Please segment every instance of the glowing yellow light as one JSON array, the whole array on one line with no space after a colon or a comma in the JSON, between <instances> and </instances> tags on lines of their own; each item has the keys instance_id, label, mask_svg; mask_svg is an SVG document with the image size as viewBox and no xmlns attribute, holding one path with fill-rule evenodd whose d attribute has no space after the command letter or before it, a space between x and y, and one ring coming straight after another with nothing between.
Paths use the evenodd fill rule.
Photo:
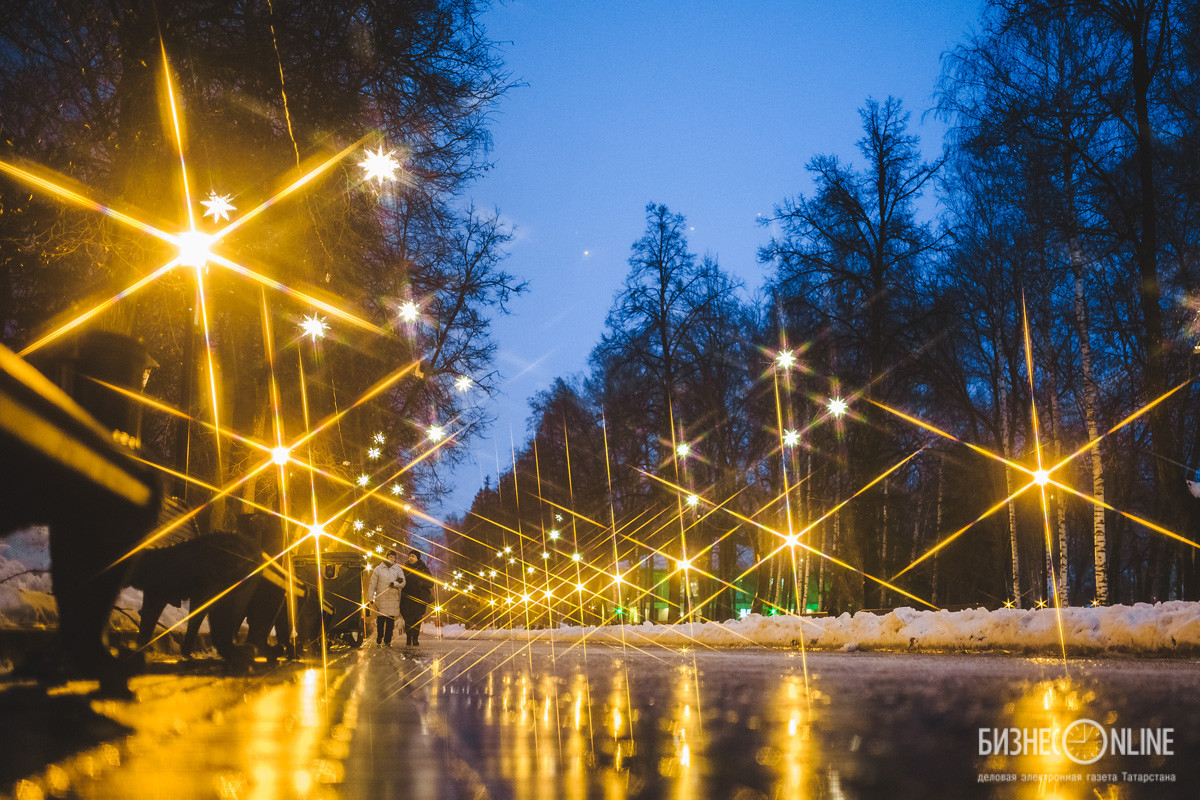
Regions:
<instances>
[{"instance_id":1,"label":"glowing yellow light","mask_svg":"<svg viewBox=\"0 0 1200 800\"><path fill-rule=\"evenodd\" d=\"M354 530L359 531L363 530L364 524L362 520L355 520L353 523Z\"/></svg>"},{"instance_id":2,"label":"glowing yellow light","mask_svg":"<svg viewBox=\"0 0 1200 800\"><path fill-rule=\"evenodd\" d=\"M521 596L522 603L523 602L527 603L530 601L531 597L529 594L525 594Z\"/></svg>"},{"instance_id":3,"label":"glowing yellow light","mask_svg":"<svg viewBox=\"0 0 1200 800\"><path fill-rule=\"evenodd\" d=\"M547 551L543 551L541 555L541 556L545 561L545 559L549 559L550 555Z\"/></svg>"},{"instance_id":4,"label":"glowing yellow light","mask_svg":"<svg viewBox=\"0 0 1200 800\"><path fill-rule=\"evenodd\" d=\"M381 545L377 545L376 550L377 553L381 553L383 550L383 546Z\"/></svg>"},{"instance_id":5,"label":"glowing yellow light","mask_svg":"<svg viewBox=\"0 0 1200 800\"><path fill-rule=\"evenodd\" d=\"M399 307L398 315L401 320L408 323L413 323L420 317L420 308L414 301L406 301Z\"/></svg>"},{"instance_id":6,"label":"glowing yellow light","mask_svg":"<svg viewBox=\"0 0 1200 800\"><path fill-rule=\"evenodd\" d=\"M323 318L319 318L314 314L313 316L304 318L300 325L304 335L308 335L313 341L323 337L328 329L328 326Z\"/></svg>"},{"instance_id":7,"label":"glowing yellow light","mask_svg":"<svg viewBox=\"0 0 1200 800\"><path fill-rule=\"evenodd\" d=\"M511 557L508 559L508 563L511 565L511 564L515 564L516 559Z\"/></svg>"},{"instance_id":8,"label":"glowing yellow light","mask_svg":"<svg viewBox=\"0 0 1200 800\"><path fill-rule=\"evenodd\" d=\"M445 432L442 426L435 425L429 427L427 430L427 438L431 441L437 443L445 438Z\"/></svg>"},{"instance_id":9,"label":"glowing yellow light","mask_svg":"<svg viewBox=\"0 0 1200 800\"><path fill-rule=\"evenodd\" d=\"M1047 606L1046 601L1044 600L1039 599L1036 604L1036 607L1040 609L1042 608L1046 608Z\"/></svg>"},{"instance_id":10,"label":"glowing yellow light","mask_svg":"<svg viewBox=\"0 0 1200 800\"><path fill-rule=\"evenodd\" d=\"M394 495L401 495L403 492L403 487L398 484L393 484L391 487L391 493Z\"/></svg>"},{"instance_id":11,"label":"glowing yellow light","mask_svg":"<svg viewBox=\"0 0 1200 800\"><path fill-rule=\"evenodd\" d=\"M697 495L693 494L687 497L685 503L690 507L696 508L699 505L700 499Z\"/></svg>"},{"instance_id":12,"label":"glowing yellow light","mask_svg":"<svg viewBox=\"0 0 1200 800\"><path fill-rule=\"evenodd\" d=\"M789 350L783 350L778 353L775 359L775 362L777 366L783 369L789 369L795 366L796 360L793 351Z\"/></svg>"},{"instance_id":13,"label":"glowing yellow light","mask_svg":"<svg viewBox=\"0 0 1200 800\"><path fill-rule=\"evenodd\" d=\"M466 392L470 390L474 382L469 376L459 376L455 382L455 387L458 392Z\"/></svg>"},{"instance_id":14,"label":"glowing yellow light","mask_svg":"<svg viewBox=\"0 0 1200 800\"><path fill-rule=\"evenodd\" d=\"M365 474L360 474L357 479L357 484L362 487L366 487L369 483L369 476Z\"/></svg>"},{"instance_id":15,"label":"glowing yellow light","mask_svg":"<svg viewBox=\"0 0 1200 800\"><path fill-rule=\"evenodd\" d=\"M1004 604L1004 607L1009 608L1013 608L1014 604L1012 600L1006 600Z\"/></svg>"},{"instance_id":16,"label":"glowing yellow light","mask_svg":"<svg viewBox=\"0 0 1200 800\"><path fill-rule=\"evenodd\" d=\"M785 539L786 544L793 547L799 544L799 537L793 534L792 535L788 535Z\"/></svg>"},{"instance_id":17,"label":"glowing yellow light","mask_svg":"<svg viewBox=\"0 0 1200 800\"><path fill-rule=\"evenodd\" d=\"M385 180L395 180L395 174L400 168L400 164L393 156L393 151L383 152L381 147L374 151L367 151L367 157L357 165L364 169L366 180L376 180L380 185Z\"/></svg>"},{"instance_id":18,"label":"glowing yellow light","mask_svg":"<svg viewBox=\"0 0 1200 800\"><path fill-rule=\"evenodd\" d=\"M368 449L368 457L371 459L378 459L381 454L381 450L376 447L372 447Z\"/></svg>"},{"instance_id":19,"label":"glowing yellow light","mask_svg":"<svg viewBox=\"0 0 1200 800\"><path fill-rule=\"evenodd\" d=\"M385 444L385 435L381 432L376 432L372 437L372 441L373 443L381 445Z\"/></svg>"},{"instance_id":20,"label":"glowing yellow light","mask_svg":"<svg viewBox=\"0 0 1200 800\"><path fill-rule=\"evenodd\" d=\"M527 569L527 573L532 574L535 570L534 566L530 565Z\"/></svg>"},{"instance_id":21,"label":"glowing yellow light","mask_svg":"<svg viewBox=\"0 0 1200 800\"><path fill-rule=\"evenodd\" d=\"M511 546L505 546L502 551L506 554L511 554L512 550Z\"/></svg>"},{"instance_id":22,"label":"glowing yellow light","mask_svg":"<svg viewBox=\"0 0 1200 800\"><path fill-rule=\"evenodd\" d=\"M690 563L691 559L682 559L678 561L680 570L686 570L690 569Z\"/></svg>"},{"instance_id":23,"label":"glowing yellow light","mask_svg":"<svg viewBox=\"0 0 1200 800\"><path fill-rule=\"evenodd\" d=\"M324 531L323 524L315 523L309 527L310 535L314 538L319 538L324 535Z\"/></svg>"},{"instance_id":24,"label":"glowing yellow light","mask_svg":"<svg viewBox=\"0 0 1200 800\"><path fill-rule=\"evenodd\" d=\"M577 553L573 553L571 557L572 561L578 562L581 561L582 557L580 553L576 552Z\"/></svg>"},{"instance_id":25,"label":"glowing yellow light","mask_svg":"<svg viewBox=\"0 0 1200 800\"><path fill-rule=\"evenodd\" d=\"M551 529L548 533L549 539L553 541L557 540L560 536L560 532L556 529Z\"/></svg>"},{"instance_id":26,"label":"glowing yellow light","mask_svg":"<svg viewBox=\"0 0 1200 800\"><path fill-rule=\"evenodd\" d=\"M1038 469L1033 474L1033 478L1035 483L1041 486L1046 485L1050 480L1048 471L1043 469Z\"/></svg>"},{"instance_id":27,"label":"glowing yellow light","mask_svg":"<svg viewBox=\"0 0 1200 800\"><path fill-rule=\"evenodd\" d=\"M676 453L679 458L684 458L688 456L691 452L690 445L686 442L678 445L676 449Z\"/></svg>"},{"instance_id":28,"label":"glowing yellow light","mask_svg":"<svg viewBox=\"0 0 1200 800\"><path fill-rule=\"evenodd\" d=\"M213 236L196 231L186 231L175 236L175 241L179 251L179 261L182 265L199 269L204 267L212 257L210 250L213 240Z\"/></svg>"},{"instance_id":29,"label":"glowing yellow light","mask_svg":"<svg viewBox=\"0 0 1200 800\"><path fill-rule=\"evenodd\" d=\"M848 408L848 404L843 398L831 398L828 403L827 406L829 413L835 417L840 417L847 413Z\"/></svg>"},{"instance_id":30,"label":"glowing yellow light","mask_svg":"<svg viewBox=\"0 0 1200 800\"><path fill-rule=\"evenodd\" d=\"M800 441L800 434L794 430L785 430L782 439L783 445L787 447L794 447L798 445Z\"/></svg>"},{"instance_id":31,"label":"glowing yellow light","mask_svg":"<svg viewBox=\"0 0 1200 800\"><path fill-rule=\"evenodd\" d=\"M230 202L230 197L226 195L218 195L214 192L209 194L209 199L201 202L206 210L203 216L207 217L211 216L214 222L218 222L229 219L229 212L237 210Z\"/></svg>"},{"instance_id":32,"label":"glowing yellow light","mask_svg":"<svg viewBox=\"0 0 1200 800\"><path fill-rule=\"evenodd\" d=\"M287 464L290 458L290 450L282 446L271 449L271 456L273 463L281 466Z\"/></svg>"},{"instance_id":33,"label":"glowing yellow light","mask_svg":"<svg viewBox=\"0 0 1200 800\"><path fill-rule=\"evenodd\" d=\"M442 606L438 605L439 606L435 606L434 611L436 613L441 613L443 609Z\"/></svg>"},{"instance_id":34,"label":"glowing yellow light","mask_svg":"<svg viewBox=\"0 0 1200 800\"><path fill-rule=\"evenodd\" d=\"M582 583L577 583L576 586L576 591L582 593L585 589L585 585Z\"/></svg>"},{"instance_id":35,"label":"glowing yellow light","mask_svg":"<svg viewBox=\"0 0 1200 800\"><path fill-rule=\"evenodd\" d=\"M493 569L488 572L489 577L495 578L497 575L497 571Z\"/></svg>"}]
</instances>

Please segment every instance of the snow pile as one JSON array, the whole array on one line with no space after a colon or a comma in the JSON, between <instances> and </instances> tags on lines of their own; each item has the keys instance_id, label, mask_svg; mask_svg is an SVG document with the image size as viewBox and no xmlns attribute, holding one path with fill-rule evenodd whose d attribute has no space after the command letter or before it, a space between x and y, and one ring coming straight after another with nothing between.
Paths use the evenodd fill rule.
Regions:
<instances>
[{"instance_id":1,"label":"snow pile","mask_svg":"<svg viewBox=\"0 0 1200 800\"><path fill-rule=\"evenodd\" d=\"M525 638L645 645L736 647L743 646L810 647L825 650L854 650L858 649L955 651L984 650L1054 653L1060 651L1059 613L1052 609L973 609L954 611L899 608L885 615L862 612L834 617L750 615L741 620L667 625L562 626L553 630L490 629L473 631L461 625L447 625L439 630L444 637ZM1174 601L1150 605L1073 608L1061 609L1063 638L1069 652L1200 653L1200 602ZM57 626L57 611L50 587L47 530L39 528L15 533L0 541L0 628L41 628ZM134 630L142 598L139 590L125 588L118 599L111 623L118 629ZM159 624L172 627L184 617L187 611L168 605Z\"/></svg>"},{"instance_id":2,"label":"snow pile","mask_svg":"<svg viewBox=\"0 0 1200 800\"><path fill-rule=\"evenodd\" d=\"M48 529L36 527L14 533L0 540L0 628L57 628L58 620L57 606L53 596L49 565ZM139 610L142 603L142 592L127 586L119 595L110 623L115 630L136 631ZM174 626L186 616L186 610L168 605L159 621L162 626ZM207 631L207 619L200 630Z\"/></svg>"},{"instance_id":3,"label":"snow pile","mask_svg":"<svg viewBox=\"0 0 1200 800\"><path fill-rule=\"evenodd\" d=\"M46 628L57 624L57 611L51 592L46 528L32 528L14 533L0 541L0 627Z\"/></svg>"},{"instance_id":4,"label":"snow pile","mask_svg":"<svg viewBox=\"0 0 1200 800\"><path fill-rule=\"evenodd\" d=\"M987 650L1055 653L1061 649L1058 617L1061 613L1062 640L1071 653L1112 651L1172 654L1200 652L1200 602L1173 601L1165 603L1124 606L1026 610L1016 609L947 611L900 608L885 614L862 612L832 617L763 616L752 614L741 620L667 625L652 624L592 627L562 626L552 631L513 629L475 631L456 624L443 627L440 634L447 637L526 638L641 645L646 644L725 647L756 646L810 647L825 650Z\"/></svg>"}]
</instances>

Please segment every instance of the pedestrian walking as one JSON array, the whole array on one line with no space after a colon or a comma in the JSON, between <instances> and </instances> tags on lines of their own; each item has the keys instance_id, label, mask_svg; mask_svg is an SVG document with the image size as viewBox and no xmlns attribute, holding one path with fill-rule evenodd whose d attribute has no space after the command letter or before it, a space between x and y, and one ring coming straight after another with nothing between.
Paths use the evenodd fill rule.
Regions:
<instances>
[{"instance_id":1,"label":"pedestrian walking","mask_svg":"<svg viewBox=\"0 0 1200 800\"><path fill-rule=\"evenodd\" d=\"M406 644L419 647L419 638L422 622L432 595L433 580L429 568L421 558L421 554L414 549L408 554L404 568L407 578L400 600L400 610L405 626Z\"/></svg>"},{"instance_id":2,"label":"pedestrian walking","mask_svg":"<svg viewBox=\"0 0 1200 800\"><path fill-rule=\"evenodd\" d=\"M379 565L372 571L368 591L368 597L377 616L377 644L390 646L396 618L400 614L401 594L406 582L404 569L398 562L398 553L394 550L389 550L386 555L387 560Z\"/></svg>"}]
</instances>

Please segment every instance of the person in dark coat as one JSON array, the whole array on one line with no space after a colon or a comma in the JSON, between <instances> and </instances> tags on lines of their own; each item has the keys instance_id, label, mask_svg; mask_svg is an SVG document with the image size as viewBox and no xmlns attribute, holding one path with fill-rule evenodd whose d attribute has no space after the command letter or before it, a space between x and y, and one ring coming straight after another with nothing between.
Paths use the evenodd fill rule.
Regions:
<instances>
[{"instance_id":1,"label":"person in dark coat","mask_svg":"<svg viewBox=\"0 0 1200 800\"><path fill-rule=\"evenodd\" d=\"M406 644L418 647L421 624L432 596L432 576L429 568L421 558L421 554L414 550L409 553L404 568L406 579L400 601L400 612L405 624Z\"/></svg>"}]
</instances>

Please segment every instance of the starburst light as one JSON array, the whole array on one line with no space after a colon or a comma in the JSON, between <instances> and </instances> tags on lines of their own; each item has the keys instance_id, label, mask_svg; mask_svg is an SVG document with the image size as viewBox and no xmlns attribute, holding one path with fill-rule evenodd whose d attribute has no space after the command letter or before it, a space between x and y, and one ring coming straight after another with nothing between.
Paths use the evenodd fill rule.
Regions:
<instances>
[{"instance_id":1,"label":"starburst light","mask_svg":"<svg viewBox=\"0 0 1200 800\"><path fill-rule=\"evenodd\" d=\"M324 319L317 317L315 314L311 316L306 316L300 324L303 334L309 336L314 343L318 339L324 338L328 326Z\"/></svg>"},{"instance_id":2,"label":"starburst light","mask_svg":"<svg viewBox=\"0 0 1200 800\"><path fill-rule=\"evenodd\" d=\"M214 192L209 194L209 199L200 202L206 209L204 217L212 217L213 222L218 222L229 219L229 213L236 210L236 207L231 204L229 196L225 195L219 195Z\"/></svg>"},{"instance_id":3,"label":"starburst light","mask_svg":"<svg viewBox=\"0 0 1200 800\"><path fill-rule=\"evenodd\" d=\"M175 236L175 242L178 249L178 262L184 266L199 269L205 268L214 257L211 248L215 240L213 236L197 231L185 231Z\"/></svg>"},{"instance_id":4,"label":"starburst light","mask_svg":"<svg viewBox=\"0 0 1200 800\"><path fill-rule=\"evenodd\" d=\"M393 151L383 152L382 147L374 151L367 151L367 157L358 164L364 171L366 180L375 180L381 185L386 180L391 181L396 179L396 173L400 168L400 164L393 156Z\"/></svg>"},{"instance_id":5,"label":"starburst light","mask_svg":"<svg viewBox=\"0 0 1200 800\"><path fill-rule=\"evenodd\" d=\"M397 312L399 317L403 322L410 323L416 322L420 316L420 308L414 301L407 301L402 303Z\"/></svg>"}]
</instances>

